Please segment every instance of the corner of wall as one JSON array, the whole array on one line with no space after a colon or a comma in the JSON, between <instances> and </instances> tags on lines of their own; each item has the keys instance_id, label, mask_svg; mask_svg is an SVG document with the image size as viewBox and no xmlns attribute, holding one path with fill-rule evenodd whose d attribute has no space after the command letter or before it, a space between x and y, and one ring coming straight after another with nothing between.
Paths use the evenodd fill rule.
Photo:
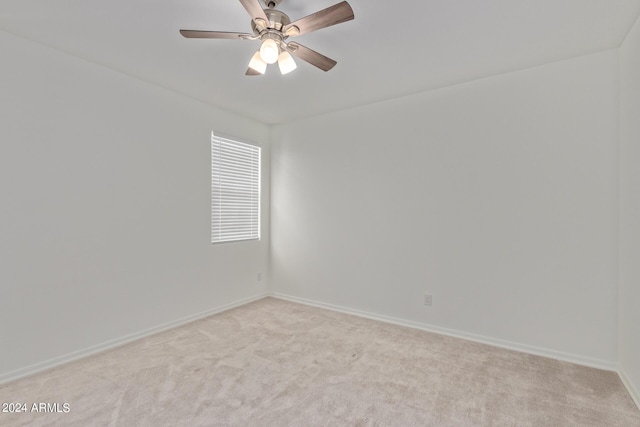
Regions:
<instances>
[{"instance_id":1,"label":"corner of wall","mask_svg":"<svg viewBox=\"0 0 640 427\"><path fill-rule=\"evenodd\" d=\"M640 45L640 18L637 18L618 50L618 209L618 346L618 372L620 377L639 409L640 407L640 340L635 326L640 319L637 308L640 303L640 269L634 261L640 248L640 223L637 218L640 211L640 206L635 196L640 188L640 177L637 172L637 165L640 160L640 147L638 143L640 129L635 118L640 112L640 81L638 77L640 69L640 56L637 52Z\"/></svg>"}]
</instances>

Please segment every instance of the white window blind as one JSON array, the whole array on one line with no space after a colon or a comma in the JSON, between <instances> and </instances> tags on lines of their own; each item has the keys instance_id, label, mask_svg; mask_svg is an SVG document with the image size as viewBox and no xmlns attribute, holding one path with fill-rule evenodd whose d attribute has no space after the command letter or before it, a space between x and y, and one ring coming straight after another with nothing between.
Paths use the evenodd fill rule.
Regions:
<instances>
[{"instance_id":1,"label":"white window blind","mask_svg":"<svg viewBox=\"0 0 640 427\"><path fill-rule=\"evenodd\" d=\"M260 163L261 151L260 147L228 138L212 133L211 147L212 183L212 243L260 239Z\"/></svg>"}]
</instances>

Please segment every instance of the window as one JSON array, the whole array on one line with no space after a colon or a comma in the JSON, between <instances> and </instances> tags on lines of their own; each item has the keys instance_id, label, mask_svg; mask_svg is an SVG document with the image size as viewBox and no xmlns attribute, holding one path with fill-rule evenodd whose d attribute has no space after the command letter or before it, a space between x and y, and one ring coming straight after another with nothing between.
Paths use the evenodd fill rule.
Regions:
<instances>
[{"instance_id":1,"label":"window","mask_svg":"<svg viewBox=\"0 0 640 427\"><path fill-rule=\"evenodd\" d=\"M260 239L260 174L261 150L258 146L216 135L212 131L211 150L212 184L212 243L217 243L246 240L255 240Z\"/></svg>"}]
</instances>

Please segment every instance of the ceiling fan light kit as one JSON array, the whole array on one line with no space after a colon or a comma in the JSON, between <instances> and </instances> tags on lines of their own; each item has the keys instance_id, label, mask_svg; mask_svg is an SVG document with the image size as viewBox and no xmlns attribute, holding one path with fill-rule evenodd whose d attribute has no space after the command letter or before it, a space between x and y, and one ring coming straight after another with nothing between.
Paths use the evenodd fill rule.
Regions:
<instances>
[{"instance_id":1,"label":"ceiling fan light kit","mask_svg":"<svg viewBox=\"0 0 640 427\"><path fill-rule=\"evenodd\" d=\"M262 60L260 51L257 51L253 56L250 61L249 66L250 69L256 72L261 75L265 73L267 68L267 64L266 62Z\"/></svg>"},{"instance_id":2,"label":"ceiling fan light kit","mask_svg":"<svg viewBox=\"0 0 640 427\"><path fill-rule=\"evenodd\" d=\"M268 64L274 64L278 60L279 54L279 46L277 40L274 36L270 34L266 34L261 46L260 51L260 55L262 60Z\"/></svg>"},{"instance_id":3,"label":"ceiling fan light kit","mask_svg":"<svg viewBox=\"0 0 640 427\"><path fill-rule=\"evenodd\" d=\"M244 33L192 30L179 30L185 38L201 38L251 40L261 40L261 46L251 59L246 75L253 76L265 74L268 64L278 63L281 74L287 74L298 68L292 55L317 67L324 71L328 71L335 66L337 62L298 43L285 41L290 37L294 37L334 25L354 19L353 11L348 3L344 1L293 22L285 13L275 9L282 0L264 0L267 9L263 9L258 0L239 0L252 19L251 24L253 33Z\"/></svg>"},{"instance_id":4,"label":"ceiling fan light kit","mask_svg":"<svg viewBox=\"0 0 640 427\"><path fill-rule=\"evenodd\" d=\"M293 71L298 67L294 60L292 56L286 50L280 53L278 60L278 63L281 74L284 75L289 73Z\"/></svg>"}]
</instances>

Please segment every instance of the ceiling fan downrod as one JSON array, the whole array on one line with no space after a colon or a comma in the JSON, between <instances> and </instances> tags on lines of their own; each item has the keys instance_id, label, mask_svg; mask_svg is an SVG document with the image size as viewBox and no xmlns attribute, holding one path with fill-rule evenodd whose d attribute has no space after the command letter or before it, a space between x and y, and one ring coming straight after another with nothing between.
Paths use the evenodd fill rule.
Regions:
<instances>
[{"instance_id":1,"label":"ceiling fan downrod","mask_svg":"<svg viewBox=\"0 0 640 427\"><path fill-rule=\"evenodd\" d=\"M277 7L282 1L283 0L263 0L267 8L273 9Z\"/></svg>"}]
</instances>

